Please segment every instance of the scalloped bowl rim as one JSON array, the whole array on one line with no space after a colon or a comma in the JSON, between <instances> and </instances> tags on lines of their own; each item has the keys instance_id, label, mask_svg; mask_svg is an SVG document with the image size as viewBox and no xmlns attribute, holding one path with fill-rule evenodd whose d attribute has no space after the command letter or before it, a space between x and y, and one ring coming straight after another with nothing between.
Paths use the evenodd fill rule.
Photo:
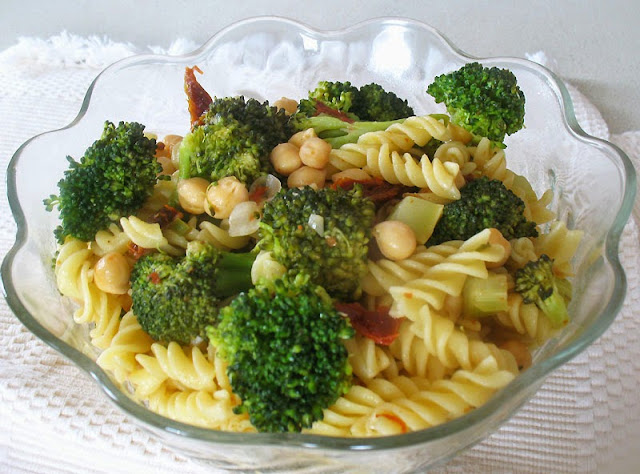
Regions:
<instances>
[{"instance_id":1,"label":"scalloped bowl rim","mask_svg":"<svg viewBox=\"0 0 640 474\"><path fill-rule=\"evenodd\" d=\"M5 299L17 318L36 336L60 353L93 378L110 400L126 413L154 428L200 441L233 445L267 445L338 450L380 450L413 446L453 435L467 429L499 410L503 401L523 391L532 384L539 383L554 370L577 355L605 332L621 309L626 291L626 276L618 257L620 235L632 211L636 189L636 174L630 160L622 150L608 141L588 135L578 124L569 93L562 81L553 72L538 64L524 59L501 56L493 57L474 57L462 51L435 28L417 20L399 17L382 17L369 19L344 28L332 30L320 30L292 19L275 16L259 16L234 22L216 33L201 46L189 53L175 56L151 54L136 55L119 60L101 71L89 86L78 114L67 126L37 135L23 143L14 154L7 169L7 185L10 208L17 224L16 240L2 262L1 272ZM606 237L605 252L616 277L611 298L593 325L566 348L546 359L536 363L483 405L452 421L423 430L399 435L375 438L341 438L299 433L239 433L210 430L172 420L150 411L125 395L100 367L87 356L52 334L39 323L22 304L13 285L11 270L15 256L27 241L27 224L16 194L15 169L23 150L33 141L43 136L71 128L82 120L90 106L94 87L102 77L113 70L132 64L161 59L170 62L194 57L214 47L218 40L234 29L262 22L279 22L322 38L338 37L370 25L407 24L427 31L442 40L443 44L464 60L496 60L525 65L530 69L537 70L559 91L565 120L572 134L576 139L610 148L623 161L625 176L625 194L620 208ZM517 411L517 407L500 419L500 423ZM519 406L525 403L530 397L525 397Z\"/></svg>"}]
</instances>

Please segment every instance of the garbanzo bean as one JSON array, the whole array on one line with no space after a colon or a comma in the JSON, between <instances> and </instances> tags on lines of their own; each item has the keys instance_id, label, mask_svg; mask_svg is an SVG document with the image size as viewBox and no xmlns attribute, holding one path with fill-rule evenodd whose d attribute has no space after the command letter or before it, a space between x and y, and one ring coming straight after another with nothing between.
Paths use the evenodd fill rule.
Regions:
<instances>
[{"instance_id":1,"label":"garbanzo bean","mask_svg":"<svg viewBox=\"0 0 640 474\"><path fill-rule=\"evenodd\" d=\"M293 114L297 110L298 104L296 100L285 97L282 97L273 103L274 106L280 109L284 109L285 113L289 115Z\"/></svg>"},{"instance_id":2,"label":"garbanzo bean","mask_svg":"<svg viewBox=\"0 0 640 474\"><path fill-rule=\"evenodd\" d=\"M373 227L373 235L382 254L387 258L394 261L401 260L407 258L414 253L417 245L416 237L414 231L406 224L400 221L392 220L380 222Z\"/></svg>"},{"instance_id":3,"label":"garbanzo bean","mask_svg":"<svg viewBox=\"0 0 640 474\"><path fill-rule=\"evenodd\" d=\"M95 265L94 270L94 282L99 289L105 292L113 294L125 294L129 289L130 269L127 259L121 254L116 252L112 252L101 257Z\"/></svg>"},{"instance_id":4,"label":"garbanzo bean","mask_svg":"<svg viewBox=\"0 0 640 474\"><path fill-rule=\"evenodd\" d=\"M189 213L198 215L204 213L205 209L205 201L207 188L210 184L206 179L197 177L181 180L178 182L177 189L179 202L183 209Z\"/></svg>"},{"instance_id":5,"label":"garbanzo bean","mask_svg":"<svg viewBox=\"0 0 640 474\"><path fill-rule=\"evenodd\" d=\"M205 210L208 214L220 219L228 218L236 205L249 200L249 192L245 184L241 182L234 176L229 176L219 180L216 184L211 184L206 191L206 197Z\"/></svg>"},{"instance_id":6,"label":"garbanzo bean","mask_svg":"<svg viewBox=\"0 0 640 474\"><path fill-rule=\"evenodd\" d=\"M308 166L303 166L289 175L287 182L288 188L297 188L305 186L310 186L316 190L324 187L326 176L326 170L313 168Z\"/></svg>"},{"instance_id":7,"label":"garbanzo bean","mask_svg":"<svg viewBox=\"0 0 640 474\"><path fill-rule=\"evenodd\" d=\"M322 169L326 167L329 161L330 153L332 148L330 144L318 137L311 137L304 141L299 150L299 155L303 164L317 169Z\"/></svg>"},{"instance_id":8,"label":"garbanzo bean","mask_svg":"<svg viewBox=\"0 0 640 474\"><path fill-rule=\"evenodd\" d=\"M310 128L296 133L290 138L288 142L298 148L300 148L304 142L308 139L312 137L316 137L317 136L313 128Z\"/></svg>"},{"instance_id":9,"label":"garbanzo bean","mask_svg":"<svg viewBox=\"0 0 640 474\"><path fill-rule=\"evenodd\" d=\"M280 143L271 151L270 160L276 171L284 176L288 176L303 165L299 153L299 148L290 143Z\"/></svg>"}]
</instances>

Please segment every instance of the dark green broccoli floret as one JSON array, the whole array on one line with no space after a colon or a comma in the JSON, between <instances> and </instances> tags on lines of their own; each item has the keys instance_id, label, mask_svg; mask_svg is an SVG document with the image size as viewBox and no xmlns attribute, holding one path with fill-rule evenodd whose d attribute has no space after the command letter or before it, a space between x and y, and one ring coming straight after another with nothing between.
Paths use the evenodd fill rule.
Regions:
<instances>
[{"instance_id":1,"label":"dark green broccoli floret","mask_svg":"<svg viewBox=\"0 0 640 474\"><path fill-rule=\"evenodd\" d=\"M203 116L200 124L195 126L183 139L179 152L180 178L201 177L213 182L227 176L234 176L244 183L249 184L259 177L273 171L268 157L270 152L278 143L287 141L293 132L284 110L269 106L268 102L262 103L254 99L239 97L214 98L209 109Z\"/></svg>"},{"instance_id":2,"label":"dark green broccoli floret","mask_svg":"<svg viewBox=\"0 0 640 474\"><path fill-rule=\"evenodd\" d=\"M515 273L515 291L522 295L524 303L536 305L549 319L556 328L566 325L569 319L566 302L571 296L571 284L564 278L556 277L553 271L553 260L543 253L538 260L529 262Z\"/></svg>"},{"instance_id":3,"label":"dark green broccoli floret","mask_svg":"<svg viewBox=\"0 0 640 474\"><path fill-rule=\"evenodd\" d=\"M511 191L499 180L492 180L486 177L482 177L471 181L460 190L461 198L444 206L443 212L427 245L433 245L452 240L465 240L487 228L495 228L501 232L505 239L509 240L521 237L534 237L538 235L535 222L528 221L524 215L525 205L523 201Z\"/></svg>"},{"instance_id":4,"label":"dark green broccoli floret","mask_svg":"<svg viewBox=\"0 0 640 474\"><path fill-rule=\"evenodd\" d=\"M250 420L260 432L297 432L323 417L323 410L349 390L352 372L343 340L353 337L354 332L349 323L334 307L331 299L322 287L313 285L305 274L299 274L295 277L284 277L254 288L234 298L229 305L221 309L218 324L208 328L207 332L221 357L229 363L227 373L234 393L241 397L242 403L233 410L237 413L249 413Z\"/></svg>"},{"instance_id":5,"label":"dark green broccoli floret","mask_svg":"<svg viewBox=\"0 0 640 474\"><path fill-rule=\"evenodd\" d=\"M156 140L145 137L143 125L134 122L130 123L121 122L117 127L112 123L107 121L104 125L102 136L87 149L79 163L68 155L69 169L65 171L63 179L58 182L59 196L52 195L44 201L49 211L57 206L60 211L61 224L55 231L56 237L61 244L68 235L84 241L91 241L97 232L123 216L130 215L139 209L152 192L162 168L155 158Z\"/></svg>"},{"instance_id":6,"label":"dark green broccoli floret","mask_svg":"<svg viewBox=\"0 0 640 474\"><path fill-rule=\"evenodd\" d=\"M265 205L260 226L260 240L258 245L261 249L271 251L273 258L293 273L303 272L310 275L314 283L323 286L329 294L342 300L353 300L360 295L360 280L367 271L367 254L375 210L373 202L363 196L361 187L357 186L350 190L325 188L316 191L311 187L284 189Z\"/></svg>"},{"instance_id":7,"label":"dark green broccoli floret","mask_svg":"<svg viewBox=\"0 0 640 474\"><path fill-rule=\"evenodd\" d=\"M160 253L147 254L135 263L131 275L131 283L133 306L133 311L143 329L156 340L165 341L174 341L185 344L205 335L205 326L215 323L219 308L225 299L247 289L252 286L250 272L255 255L251 253L237 253L224 252L209 244L200 242L190 242L185 257L174 257Z\"/></svg>"},{"instance_id":8,"label":"dark green broccoli floret","mask_svg":"<svg viewBox=\"0 0 640 474\"><path fill-rule=\"evenodd\" d=\"M371 121L382 122L395 120L409 117L414 115L413 109L409 106L407 101L398 97L395 93L387 91L377 84L372 83L361 87L355 97L351 112L357 116L362 121Z\"/></svg>"},{"instance_id":9,"label":"dark green broccoli floret","mask_svg":"<svg viewBox=\"0 0 640 474\"><path fill-rule=\"evenodd\" d=\"M445 104L453 122L479 137L486 137L498 144L502 144L506 135L512 134L524 127L525 98L523 93L518 86L515 75L509 70L495 67L487 68L476 62L464 65L461 69L450 73L437 76L427 89L427 93L433 96L436 102Z\"/></svg>"},{"instance_id":10,"label":"dark green broccoli floret","mask_svg":"<svg viewBox=\"0 0 640 474\"><path fill-rule=\"evenodd\" d=\"M330 143L332 147L337 148L347 143L353 143L364 133L383 130L407 117L414 115L413 109L408 106L407 102L396 95L383 89L380 85L372 83L358 89L347 82L335 82L321 81L317 88L310 92L308 98L300 101L298 110L291 118L291 124L298 130L313 128L318 136Z\"/></svg>"}]
</instances>

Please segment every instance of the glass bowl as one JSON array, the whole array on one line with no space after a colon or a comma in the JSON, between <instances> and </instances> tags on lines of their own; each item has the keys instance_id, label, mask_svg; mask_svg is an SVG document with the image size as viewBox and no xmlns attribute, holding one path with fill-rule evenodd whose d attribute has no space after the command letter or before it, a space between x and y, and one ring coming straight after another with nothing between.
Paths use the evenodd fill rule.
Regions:
<instances>
[{"instance_id":1,"label":"glass bowl","mask_svg":"<svg viewBox=\"0 0 640 474\"><path fill-rule=\"evenodd\" d=\"M626 279L618 257L619 237L633 206L636 176L628 157L612 144L584 134L576 121L568 93L561 81L545 68L525 60L506 58L477 59L484 64L513 70L526 96L526 128L506 140L509 168L528 177L538 194L551 187L556 192L551 208L572 227L586 232L573 261L575 296L570 306L572 322L534 354L534 365L479 408L451 422L421 431L396 436L368 439L333 438L304 434L244 434L214 431L183 424L153 413L129 398L95 362L99 351L91 345L86 328L73 323L73 304L56 291L51 261L56 248L52 231L57 225L57 215L45 211L42 200L57 190L56 184L67 167L66 155L79 157L101 132L104 121L139 121L161 136L167 133L185 134L190 124L183 87L184 67L198 65L205 73L198 78L207 91L216 96L241 94L262 100L304 96L320 80L348 80L358 86L374 81L408 99L418 114L442 111L424 91L434 77L476 59L460 51L432 27L407 19L375 19L338 31L319 31L286 19L266 17L242 21L224 29L193 53L177 57L147 55L124 59L103 71L90 86L78 116L68 127L31 138L15 154L7 170L10 207L18 226L16 241L1 266L7 303L26 327L93 377L99 387L117 406L176 449L221 468L242 470L403 472L424 469L450 457L488 436L534 394L549 373L581 352L607 329L620 309L625 295Z\"/></svg>"}]
</instances>

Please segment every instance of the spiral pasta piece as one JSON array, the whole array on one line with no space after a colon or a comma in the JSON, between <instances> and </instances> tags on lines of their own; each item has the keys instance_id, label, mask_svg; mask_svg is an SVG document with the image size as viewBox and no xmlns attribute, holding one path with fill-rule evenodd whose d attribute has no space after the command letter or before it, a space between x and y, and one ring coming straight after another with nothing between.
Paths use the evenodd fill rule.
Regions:
<instances>
[{"instance_id":1,"label":"spiral pasta piece","mask_svg":"<svg viewBox=\"0 0 640 474\"><path fill-rule=\"evenodd\" d=\"M535 251L538 256L545 254L554 260L553 268L556 275L562 277L573 276L573 271L570 262L575 254L583 236L584 232L580 230L571 230L567 228L566 223L559 221L553 221L550 226L548 232L541 234L538 238L534 239Z\"/></svg>"},{"instance_id":2,"label":"spiral pasta piece","mask_svg":"<svg viewBox=\"0 0 640 474\"><path fill-rule=\"evenodd\" d=\"M110 345L101 353L96 362L103 369L111 372L116 380L122 384L129 376L133 372L141 368L136 359L136 354L144 354L150 351L153 340L141 327L133 313L129 311L121 318L117 332L112 339Z\"/></svg>"},{"instance_id":3,"label":"spiral pasta piece","mask_svg":"<svg viewBox=\"0 0 640 474\"><path fill-rule=\"evenodd\" d=\"M510 352L498 348L493 344L478 340L472 339L452 321L439 311L433 309L427 304L414 304L404 304L406 317L412 321L411 330L423 340L425 349L429 354L435 357L448 369L454 369L460 367L464 369L471 370L488 356L493 356L500 364L500 368L514 373L518 372L517 364Z\"/></svg>"},{"instance_id":4,"label":"spiral pasta piece","mask_svg":"<svg viewBox=\"0 0 640 474\"><path fill-rule=\"evenodd\" d=\"M493 395L513 380L514 375L508 371L500 370L494 358L489 356L472 371L462 370L456 371L449 380L440 380L433 383L430 388L420 390L408 396L388 401L378 406L368 414L355 421L351 427L350 433L355 436L382 436L399 434L431 427L461 416L470 410L481 406Z\"/></svg>"},{"instance_id":5,"label":"spiral pasta piece","mask_svg":"<svg viewBox=\"0 0 640 474\"><path fill-rule=\"evenodd\" d=\"M472 155L478 171L483 175L493 179L502 181L507 188L511 190L516 174L507 168L505 153L503 149L496 148L488 138L483 137L476 147L471 147L470 151Z\"/></svg>"},{"instance_id":6,"label":"spiral pasta piece","mask_svg":"<svg viewBox=\"0 0 640 474\"><path fill-rule=\"evenodd\" d=\"M150 409L166 417L183 422L212 429L216 429L240 432L254 432L255 428L251 425L247 414L235 414L233 410L237 403L232 394L225 390L219 390L215 392L210 392L202 390L174 391L164 385L149 396L147 402Z\"/></svg>"},{"instance_id":7,"label":"spiral pasta piece","mask_svg":"<svg viewBox=\"0 0 640 474\"><path fill-rule=\"evenodd\" d=\"M416 146L423 146L432 138L436 138L442 141L448 141L451 137L449 130L442 122L433 117L427 115L406 118L402 123L393 124L384 131L371 132L361 135L355 144L346 144L339 148L331 151L330 156L330 164L337 169L342 170L353 168L364 168L367 163L367 153L371 150L378 150L385 145L389 150L402 153L407 152Z\"/></svg>"},{"instance_id":8,"label":"spiral pasta piece","mask_svg":"<svg viewBox=\"0 0 640 474\"><path fill-rule=\"evenodd\" d=\"M80 284L82 274L88 272L88 270L93 264L93 254L89 247L89 243L72 238L67 238L59 249L54 272L58 289L62 295L69 297L80 303L83 301L83 291Z\"/></svg>"},{"instance_id":9,"label":"spiral pasta piece","mask_svg":"<svg viewBox=\"0 0 640 474\"><path fill-rule=\"evenodd\" d=\"M412 323L404 320L399 329L399 335L389 347L389 351L397 360L401 361L401 367L404 372L411 376L416 376L432 381L443 378L448 372L444 365L435 357L431 355L422 338L418 337L412 329Z\"/></svg>"},{"instance_id":10,"label":"spiral pasta piece","mask_svg":"<svg viewBox=\"0 0 640 474\"><path fill-rule=\"evenodd\" d=\"M472 174L477 167L476 163L471 161L471 154L469 149L466 145L459 141L454 140L441 144L436 150L433 156L433 158L443 162L453 162L458 164L461 174L465 176Z\"/></svg>"},{"instance_id":11,"label":"spiral pasta piece","mask_svg":"<svg viewBox=\"0 0 640 474\"><path fill-rule=\"evenodd\" d=\"M219 226L208 221L204 221L199 224L200 231L197 236L197 240L204 241L224 250L237 250L245 247L249 241L249 236L230 236L228 231Z\"/></svg>"},{"instance_id":12,"label":"spiral pasta piece","mask_svg":"<svg viewBox=\"0 0 640 474\"><path fill-rule=\"evenodd\" d=\"M508 311L497 313L495 319L505 327L513 329L519 334L528 336L537 344L542 344L552 336L555 331L551 322L539 309L535 304L528 304L524 303L522 296L512 291L508 296Z\"/></svg>"},{"instance_id":13,"label":"spiral pasta piece","mask_svg":"<svg viewBox=\"0 0 640 474\"><path fill-rule=\"evenodd\" d=\"M115 252L123 254L127 251L129 244L131 240L127 234L116 224L111 224L108 228L97 232L94 238L94 242L91 243L91 248L94 254L101 257L109 253Z\"/></svg>"},{"instance_id":14,"label":"spiral pasta piece","mask_svg":"<svg viewBox=\"0 0 640 474\"><path fill-rule=\"evenodd\" d=\"M426 273L435 265L442 262L449 256L458 251L460 243L451 242L439 245L427 248L423 245L418 247L412 255L406 259L394 261L383 258L374 262L370 260L368 263L368 272L363 281L363 291L371 295L380 296L388 292L391 287L401 285L412 280L419 278Z\"/></svg>"},{"instance_id":15,"label":"spiral pasta piece","mask_svg":"<svg viewBox=\"0 0 640 474\"><path fill-rule=\"evenodd\" d=\"M198 347L194 346L183 349L177 342L170 342L166 347L159 343L152 344L151 350L155 357L159 368L168 375L166 376L180 387L189 389L214 391L217 387L215 381L215 369Z\"/></svg>"},{"instance_id":16,"label":"spiral pasta piece","mask_svg":"<svg viewBox=\"0 0 640 474\"><path fill-rule=\"evenodd\" d=\"M343 342L349 354L349 360L354 374L361 380L368 380L375 377L387 368L390 364L390 357L381 346L376 345L374 341L366 337L356 334L356 336Z\"/></svg>"},{"instance_id":17,"label":"spiral pasta piece","mask_svg":"<svg viewBox=\"0 0 640 474\"><path fill-rule=\"evenodd\" d=\"M427 155L423 155L418 162L409 152L402 155L392 150L386 144L377 149L369 149L367 153L367 164L364 170L373 176L382 178L392 184L400 184L428 189L435 194L442 197L455 200L460 198L460 193L458 187L460 166L454 162L442 162L435 158L432 162Z\"/></svg>"},{"instance_id":18,"label":"spiral pasta piece","mask_svg":"<svg viewBox=\"0 0 640 474\"><path fill-rule=\"evenodd\" d=\"M521 268L529 262L537 260L538 256L536 254L533 240L527 237L520 238L510 240L511 249L511 253L508 261L506 265L510 268L515 269Z\"/></svg>"},{"instance_id":19,"label":"spiral pasta piece","mask_svg":"<svg viewBox=\"0 0 640 474\"><path fill-rule=\"evenodd\" d=\"M448 257L442 262L434 266L420 278L399 286L388 288L394 300L394 305L391 310L391 315L398 317L404 316L407 310L404 306L409 302L422 304L427 303L436 309L441 309L447 295L456 296L461 293L465 281L468 276L474 276L480 278L488 278L486 262L499 262L505 257L505 248L500 245L490 243L492 229L486 229L462 243L458 251Z\"/></svg>"},{"instance_id":20,"label":"spiral pasta piece","mask_svg":"<svg viewBox=\"0 0 640 474\"><path fill-rule=\"evenodd\" d=\"M134 215L129 217L124 217L120 219L120 224L124 232L134 244L142 248L149 249L155 249L171 255L178 256L184 254L184 249L170 244L164 235L162 229L158 223L152 223L146 222Z\"/></svg>"}]
</instances>

